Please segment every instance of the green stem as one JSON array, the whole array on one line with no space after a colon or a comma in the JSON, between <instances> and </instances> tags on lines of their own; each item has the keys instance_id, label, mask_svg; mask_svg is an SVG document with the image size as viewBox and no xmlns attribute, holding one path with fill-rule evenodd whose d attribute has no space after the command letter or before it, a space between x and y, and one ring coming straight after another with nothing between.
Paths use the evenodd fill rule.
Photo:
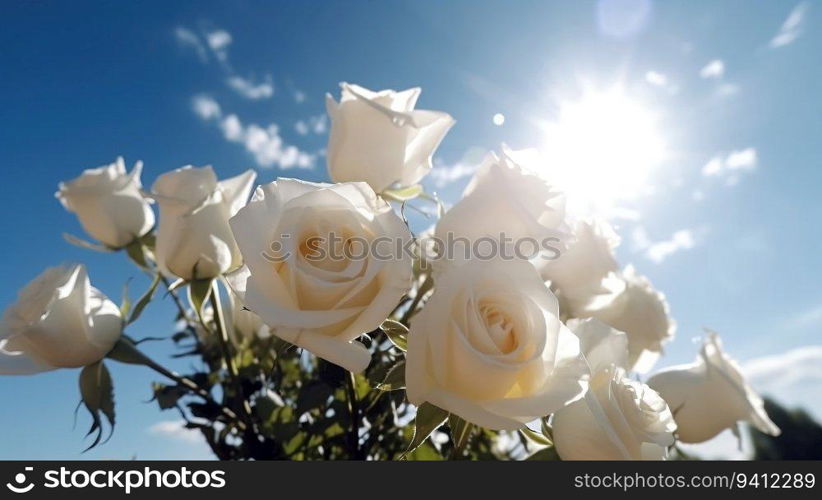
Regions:
<instances>
[{"instance_id":1,"label":"green stem","mask_svg":"<svg viewBox=\"0 0 822 500\"><path fill-rule=\"evenodd\" d=\"M224 316L221 304L220 292L216 279L212 284L210 299L214 313L214 319L217 329L217 336L227 368L229 375L229 380L234 389L236 398L240 401L246 422L250 426L252 425L251 416L251 407L244 394L237 367L232 353Z\"/></svg>"}]
</instances>

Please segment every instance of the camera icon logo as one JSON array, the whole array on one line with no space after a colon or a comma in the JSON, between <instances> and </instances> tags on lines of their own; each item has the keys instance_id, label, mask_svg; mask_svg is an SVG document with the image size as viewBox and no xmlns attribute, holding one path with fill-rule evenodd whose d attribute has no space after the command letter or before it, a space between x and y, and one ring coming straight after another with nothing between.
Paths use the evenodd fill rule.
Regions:
<instances>
[{"instance_id":1,"label":"camera icon logo","mask_svg":"<svg viewBox=\"0 0 822 500\"><path fill-rule=\"evenodd\" d=\"M15 493L26 493L30 491L35 487L34 483L23 484L27 481L26 474L21 472L16 474L14 478L16 484L10 483L5 484L9 490ZM25 467L24 471L29 472L33 471L33 467Z\"/></svg>"}]
</instances>

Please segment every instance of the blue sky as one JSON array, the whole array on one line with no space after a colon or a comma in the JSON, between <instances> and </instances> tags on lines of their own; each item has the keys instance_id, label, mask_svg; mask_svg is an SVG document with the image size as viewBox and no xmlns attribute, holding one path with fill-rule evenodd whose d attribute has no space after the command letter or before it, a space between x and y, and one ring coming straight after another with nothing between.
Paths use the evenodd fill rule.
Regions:
<instances>
[{"instance_id":1,"label":"blue sky","mask_svg":"<svg viewBox=\"0 0 822 500\"><path fill-rule=\"evenodd\" d=\"M134 295L147 284L121 255L98 255L66 244L61 232L84 236L78 222L52 197L58 182L123 155L128 163L144 160L143 183L149 186L160 173L187 164L213 164L222 178L255 167L262 183L283 175L326 181L323 151L327 137L323 97L343 80L375 89L423 87L418 107L447 111L458 120L435 155L436 168L425 184L451 202L457 199L479 154L506 143L515 148L549 148L543 124L556 119L563 100L573 100L586 88L620 90L655 113L668 153L647 179L651 188L624 203L622 214L612 219L622 236L619 261L633 264L666 294L680 329L660 366L692 360L703 325L719 331L728 350L748 368L757 386L822 415L822 348L821 230L822 100L819 96L822 5L814 2L740 1L713 2L630 0L555 2L521 0L516 2L475 1L287 2L3 2L0 42L0 118L7 124L0 136L1 198L7 208L0 219L4 243L0 305L12 303L19 288L48 266L71 261L87 262L94 285L119 298L123 283L132 276ZM119 425L110 443L82 456L85 417L72 429L72 413L77 401L76 373L68 371L1 380L0 458L207 458L205 446L175 431L176 416L146 403L154 376L142 369L113 364ZM159 303L128 333L137 337L170 333L171 306ZM150 353L165 360L169 349L155 344ZM494 124L495 113L505 116L503 125ZM168 364L185 370L187 361Z\"/></svg>"}]
</instances>

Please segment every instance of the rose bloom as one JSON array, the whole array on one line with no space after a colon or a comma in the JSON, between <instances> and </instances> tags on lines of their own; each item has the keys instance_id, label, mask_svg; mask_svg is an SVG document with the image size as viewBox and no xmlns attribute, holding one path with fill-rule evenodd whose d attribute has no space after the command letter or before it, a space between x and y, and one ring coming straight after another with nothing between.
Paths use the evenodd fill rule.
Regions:
<instances>
[{"instance_id":1,"label":"rose bloom","mask_svg":"<svg viewBox=\"0 0 822 500\"><path fill-rule=\"evenodd\" d=\"M164 274L171 274L187 280L212 278L238 268L242 263L242 258L228 223L229 218L246 204L257 174L250 170L238 176L219 182L211 166L199 168L188 166L161 175L155 183L151 194L160 206L160 217L155 254L158 266Z\"/></svg>"},{"instance_id":2,"label":"rose bloom","mask_svg":"<svg viewBox=\"0 0 822 500\"><path fill-rule=\"evenodd\" d=\"M657 393L644 384L626 377L624 370L611 365L593 374L585 397L556 412L552 417L553 437L557 452L563 460L663 460L667 455L667 448L673 445L675 441L673 433L677 428L668 405Z\"/></svg>"},{"instance_id":3,"label":"rose bloom","mask_svg":"<svg viewBox=\"0 0 822 500\"><path fill-rule=\"evenodd\" d=\"M574 225L571 239L566 248L557 259L548 262L540 268L543 279L551 282L552 289L557 290L561 303L568 311L571 316L595 296L606 292L601 283L610 273L619 272L619 267L614 256L614 249L618 246L620 239L609 224L605 220L593 219L591 220L579 220Z\"/></svg>"},{"instance_id":4,"label":"rose bloom","mask_svg":"<svg viewBox=\"0 0 822 500\"><path fill-rule=\"evenodd\" d=\"M533 260L536 265L540 265L556 257L555 247L560 244L559 238L564 235L565 197L542 178L518 164L511 157L510 152L504 150L501 156L489 153L465 190L462 199L443 215L436 225L434 236L445 246L440 251L440 261L436 264L440 267L459 263L467 258L482 258L494 256L501 256L507 259L521 257Z\"/></svg>"},{"instance_id":5,"label":"rose bloom","mask_svg":"<svg viewBox=\"0 0 822 500\"><path fill-rule=\"evenodd\" d=\"M672 409L678 426L678 438L684 443L697 443L709 440L725 429L734 429L738 421L746 421L764 433L775 436L780 434L780 430L770 419L765 411L763 400L746 381L737 363L724 352L718 335L710 333L706 339L695 363L671 367L657 373L648 380L648 384L660 393Z\"/></svg>"},{"instance_id":6,"label":"rose bloom","mask_svg":"<svg viewBox=\"0 0 822 500\"><path fill-rule=\"evenodd\" d=\"M579 338L581 349L592 373L597 372L612 365L624 368L628 365L628 340L626 334L594 318L586 319L569 319L566 324L574 333Z\"/></svg>"},{"instance_id":7,"label":"rose bloom","mask_svg":"<svg viewBox=\"0 0 822 500\"><path fill-rule=\"evenodd\" d=\"M603 288L608 291L595 297L584 306L572 312L579 317L594 317L626 334L628 338L629 358L627 368L643 373L648 371L656 361L662 352L663 344L673 339L677 324L669 317L669 307L664 295L655 289L647 278L637 273L633 267L629 265L620 273L611 273L603 281Z\"/></svg>"},{"instance_id":8,"label":"rose bloom","mask_svg":"<svg viewBox=\"0 0 822 500\"><path fill-rule=\"evenodd\" d=\"M397 305L410 287L412 276L411 256L396 253L396 245L409 242L412 236L400 217L365 183L322 184L289 179L280 179L257 189L250 203L229 222L245 260L245 266L229 277L233 288L247 308L261 317L275 335L320 357L353 372L363 371L370 362L370 352L355 339L378 328Z\"/></svg>"},{"instance_id":9,"label":"rose bloom","mask_svg":"<svg viewBox=\"0 0 822 500\"><path fill-rule=\"evenodd\" d=\"M118 157L115 163L97 168L85 170L81 176L68 182L61 182L56 196L67 210L76 214L84 230L94 239L111 248L121 248L149 232L154 225L155 217L147 199L141 193L140 175L142 170L142 162L137 161L131 173L127 173L123 158Z\"/></svg>"},{"instance_id":10,"label":"rose bloom","mask_svg":"<svg viewBox=\"0 0 822 500\"><path fill-rule=\"evenodd\" d=\"M356 85L341 83L341 98L338 104L329 94L326 99L331 126L327 157L329 176L335 182L365 181L378 193L395 186L406 187L418 183L431 169L431 156L455 121L451 116L443 112L413 109L421 90L414 88L399 92L388 90L375 92Z\"/></svg>"},{"instance_id":11,"label":"rose bloom","mask_svg":"<svg viewBox=\"0 0 822 500\"><path fill-rule=\"evenodd\" d=\"M71 267L56 267L47 269L20 291L16 302L5 311L0 328L0 374L30 374L60 368L75 368L95 363L105 357L122 335L123 321L118 307L97 289L91 286L84 266L78 264Z\"/></svg>"},{"instance_id":12,"label":"rose bloom","mask_svg":"<svg viewBox=\"0 0 822 500\"><path fill-rule=\"evenodd\" d=\"M435 291L423 308L411 321L406 359L406 390L409 401L416 405L428 402L481 427L498 430L512 430L520 428L528 422L554 412L582 395L586 386L585 377L587 368L581 355L578 340L558 319L558 304L555 297L545 285L532 265L526 261L470 261L462 266L451 268L437 278Z\"/></svg>"}]
</instances>

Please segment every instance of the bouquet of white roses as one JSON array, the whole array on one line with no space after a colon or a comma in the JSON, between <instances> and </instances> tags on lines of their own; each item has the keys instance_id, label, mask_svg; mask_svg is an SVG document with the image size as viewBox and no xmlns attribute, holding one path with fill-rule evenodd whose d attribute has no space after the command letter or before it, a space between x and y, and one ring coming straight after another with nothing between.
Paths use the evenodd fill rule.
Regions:
<instances>
[{"instance_id":1,"label":"bouquet of white roses","mask_svg":"<svg viewBox=\"0 0 822 500\"><path fill-rule=\"evenodd\" d=\"M142 190L139 161L129 174L122 159L60 185L57 196L97 244L69 237L71 242L102 251L123 251L152 281L137 302L126 299L118 306L92 285L83 265L49 268L23 289L3 317L0 333L0 374L29 374L61 368L79 368L81 398L92 418L93 448L115 422L114 383L105 363L117 362L144 365L164 377L151 388L161 410L177 410L221 459L603 459L665 459L678 441L702 442L743 420L772 435L780 433L734 362L723 351L717 334L709 333L695 363L668 369L642 380L675 332L665 297L631 266L620 267L613 254L620 240L605 220L573 218L565 212L565 195L549 179L517 161L517 152L489 153L458 202L448 209L418 183L431 169L431 156L455 121L446 113L415 109L419 89L376 92L343 83L341 100L326 100L332 126L327 153L330 184L282 178L254 189L254 172L221 181L211 167L185 167L159 176L150 191ZM160 296L173 300L178 310L171 338L183 356L197 357L202 368L188 374L175 373L144 354L129 329ZM436 207L436 224L415 236L405 218L405 209L418 203ZM152 204L160 207L157 227Z\"/></svg>"}]
</instances>

